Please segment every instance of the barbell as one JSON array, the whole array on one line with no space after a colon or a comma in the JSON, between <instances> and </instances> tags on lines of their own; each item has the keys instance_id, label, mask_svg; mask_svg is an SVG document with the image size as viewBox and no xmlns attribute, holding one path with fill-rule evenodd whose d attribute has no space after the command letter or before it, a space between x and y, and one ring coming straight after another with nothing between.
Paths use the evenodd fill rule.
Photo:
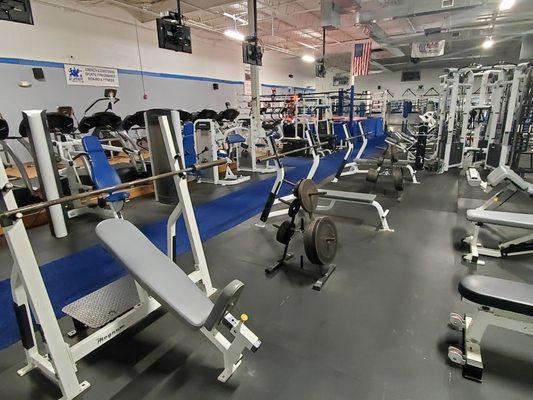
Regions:
<instances>
[{"instance_id":1,"label":"barbell","mask_svg":"<svg viewBox=\"0 0 533 400\"><path fill-rule=\"evenodd\" d=\"M79 193L72 195L28 205L16 209L3 211L0 215L0 220L11 218L20 219L26 214L41 210L53 206L87 198L95 197L102 194L111 193L124 189L128 189L148 183L157 180L172 177L190 172L195 172L225 164L227 164L227 159L220 159L214 161L203 163L197 163L190 167L174 171L163 173L149 177L135 180L100 189ZM5 192L13 189L13 184L8 182L0 189Z\"/></svg>"}]
</instances>

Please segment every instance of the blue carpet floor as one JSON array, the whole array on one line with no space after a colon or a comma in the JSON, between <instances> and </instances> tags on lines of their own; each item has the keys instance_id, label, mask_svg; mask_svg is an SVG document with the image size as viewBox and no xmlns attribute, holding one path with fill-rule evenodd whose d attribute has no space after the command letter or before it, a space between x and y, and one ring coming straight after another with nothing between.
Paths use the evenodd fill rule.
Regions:
<instances>
[{"instance_id":1,"label":"blue carpet floor","mask_svg":"<svg viewBox=\"0 0 533 400\"><path fill-rule=\"evenodd\" d=\"M100 246L96 245L81 251L51 262L41 267L42 274L57 317L62 317L61 309L66 305L123 276L126 271ZM195 212L202 240L205 241L237 225L261 212L273 183L273 177L259 182L248 184L240 190L196 207ZM19 340L18 328L13 310L10 284L9 280L0 281L0 350ZM287 168L286 179L295 182L305 177L312 161L304 158L286 158L284 162ZM140 230L161 250L166 252L166 220L143 226ZM319 183L326 178L335 174L345 153L339 152L322 159L314 180ZM375 153L375 147L383 145L384 137L370 139L365 156ZM177 253L183 255L189 248L188 240L178 240ZM178 238L187 238L184 222L180 220L177 227ZM281 195L289 194L292 188L286 185L282 189Z\"/></svg>"}]
</instances>

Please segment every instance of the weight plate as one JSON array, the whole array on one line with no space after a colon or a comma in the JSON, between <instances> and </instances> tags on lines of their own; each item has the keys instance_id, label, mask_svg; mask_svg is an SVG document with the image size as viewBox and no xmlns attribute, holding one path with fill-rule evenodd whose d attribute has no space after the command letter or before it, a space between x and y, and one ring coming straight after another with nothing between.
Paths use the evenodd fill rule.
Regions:
<instances>
[{"instance_id":1,"label":"weight plate","mask_svg":"<svg viewBox=\"0 0 533 400\"><path fill-rule=\"evenodd\" d=\"M369 169L366 176L366 181L368 182L375 183L378 181L379 175L379 171L378 171L374 169Z\"/></svg>"},{"instance_id":2,"label":"weight plate","mask_svg":"<svg viewBox=\"0 0 533 400\"><path fill-rule=\"evenodd\" d=\"M403 174L401 168L401 167L394 166L392 169L392 174L394 186L397 191L403 191L404 187L404 183Z\"/></svg>"},{"instance_id":3,"label":"weight plate","mask_svg":"<svg viewBox=\"0 0 533 400\"><path fill-rule=\"evenodd\" d=\"M291 239L294 234L295 224L289 221L284 221L279 227L276 234L276 240L280 243L285 245L285 244L289 243Z\"/></svg>"},{"instance_id":4,"label":"weight plate","mask_svg":"<svg viewBox=\"0 0 533 400\"><path fill-rule=\"evenodd\" d=\"M311 213L315 211L318 205L318 189L316 184L310 179L305 179L300 181L295 190L295 194L302 208L307 212Z\"/></svg>"},{"instance_id":5,"label":"weight plate","mask_svg":"<svg viewBox=\"0 0 533 400\"><path fill-rule=\"evenodd\" d=\"M312 264L323 265L330 263L335 257L337 249L337 233L335 225L331 219L327 217L321 217L311 221L304 231L304 245L306 256Z\"/></svg>"},{"instance_id":6,"label":"weight plate","mask_svg":"<svg viewBox=\"0 0 533 400\"><path fill-rule=\"evenodd\" d=\"M288 216L292 218L293 217L295 217L298 213L300 209L300 203L298 199L294 199L291 203L288 210Z\"/></svg>"}]
</instances>

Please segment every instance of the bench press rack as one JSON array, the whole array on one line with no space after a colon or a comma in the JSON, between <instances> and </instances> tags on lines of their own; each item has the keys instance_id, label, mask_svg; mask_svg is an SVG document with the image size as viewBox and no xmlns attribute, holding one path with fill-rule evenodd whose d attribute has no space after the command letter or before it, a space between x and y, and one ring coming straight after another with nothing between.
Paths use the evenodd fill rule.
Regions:
<instances>
[{"instance_id":1,"label":"bench press rack","mask_svg":"<svg viewBox=\"0 0 533 400\"><path fill-rule=\"evenodd\" d=\"M0 221L14 261L11 277L11 285L15 311L26 359L26 366L17 371L20 376L26 375L30 370L37 369L60 388L62 399L70 400L75 398L91 386L88 382L78 380L77 362L162 306L181 319L194 329L199 329L224 355L224 370L217 379L226 382L241 363L242 353L245 348L255 352L261 345L260 339L244 324L248 318L244 313L239 320L227 311L235 304L242 290L243 284L236 280L226 286L214 303L209 298L216 290L212 285L187 185L187 174L227 163L225 159L203 164L196 164L188 169L181 168L181 159L175 150L167 117L163 116L159 118L172 171L106 188L76 194L18 208L4 167L0 165ZM22 218L25 214L68 202L110 193L170 177L174 179L180 202L176 214L182 214L195 260L195 271L188 275L158 249L132 224L122 219L107 219L98 225L96 233L107 249L132 274L139 296L139 301L134 307L73 344L65 341L56 317ZM218 330L219 323L225 325L234 339L229 339ZM40 331L46 345L41 350L36 338L36 330ZM205 290L199 288L196 283L201 283Z\"/></svg>"}]
</instances>

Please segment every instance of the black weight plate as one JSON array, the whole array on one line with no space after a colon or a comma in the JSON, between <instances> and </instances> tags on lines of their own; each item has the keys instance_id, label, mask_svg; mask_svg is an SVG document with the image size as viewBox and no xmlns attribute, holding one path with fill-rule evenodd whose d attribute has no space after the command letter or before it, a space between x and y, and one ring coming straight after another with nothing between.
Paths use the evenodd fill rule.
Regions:
<instances>
[{"instance_id":1,"label":"black weight plate","mask_svg":"<svg viewBox=\"0 0 533 400\"><path fill-rule=\"evenodd\" d=\"M291 203L288 210L288 216L292 218L293 217L295 217L298 213L300 209L300 204L298 199L294 199Z\"/></svg>"},{"instance_id":2,"label":"black weight plate","mask_svg":"<svg viewBox=\"0 0 533 400\"><path fill-rule=\"evenodd\" d=\"M397 191L403 191L404 187L404 183L403 174L401 167L394 166L392 169L392 175L394 186Z\"/></svg>"},{"instance_id":3,"label":"black weight plate","mask_svg":"<svg viewBox=\"0 0 533 400\"><path fill-rule=\"evenodd\" d=\"M375 183L378 181L379 175L379 171L378 171L375 169L369 169L366 176L366 181L368 182Z\"/></svg>"},{"instance_id":4,"label":"black weight plate","mask_svg":"<svg viewBox=\"0 0 533 400\"><path fill-rule=\"evenodd\" d=\"M289 243L291 239L294 234L294 231L295 225L289 221L284 221L279 227L276 234L276 240L280 243L285 244Z\"/></svg>"},{"instance_id":5,"label":"black weight plate","mask_svg":"<svg viewBox=\"0 0 533 400\"><path fill-rule=\"evenodd\" d=\"M330 263L335 257L337 249L337 233L336 228L332 220L327 217L321 217L311 221L304 231L304 245L306 256L312 264L323 265Z\"/></svg>"},{"instance_id":6,"label":"black weight plate","mask_svg":"<svg viewBox=\"0 0 533 400\"><path fill-rule=\"evenodd\" d=\"M316 184L310 179L305 179L300 181L295 190L295 194L302 208L307 212L311 213L315 211L318 205L318 189Z\"/></svg>"}]
</instances>

